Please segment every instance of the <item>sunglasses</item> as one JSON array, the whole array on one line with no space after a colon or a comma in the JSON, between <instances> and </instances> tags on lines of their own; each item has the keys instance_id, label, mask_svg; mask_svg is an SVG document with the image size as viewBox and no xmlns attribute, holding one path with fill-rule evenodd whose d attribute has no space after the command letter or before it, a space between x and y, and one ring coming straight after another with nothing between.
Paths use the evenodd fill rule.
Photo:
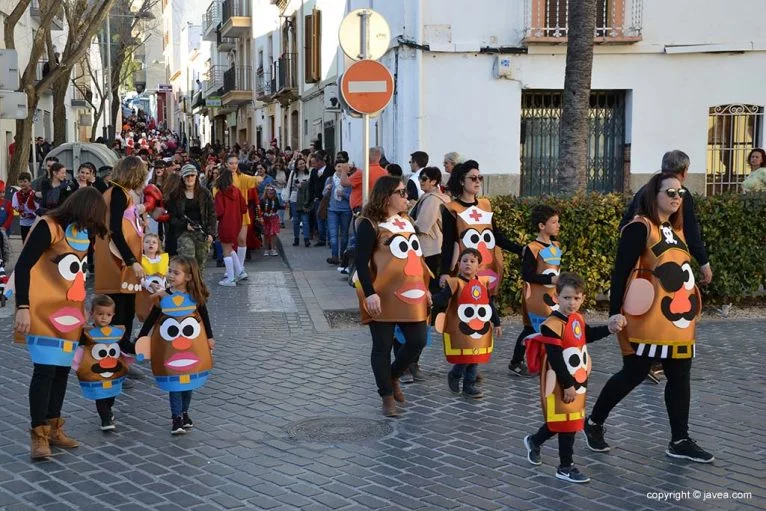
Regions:
<instances>
[{"instance_id":1,"label":"sunglasses","mask_svg":"<svg viewBox=\"0 0 766 511\"><path fill-rule=\"evenodd\" d=\"M406 189L402 188L402 189L395 190L391 195L396 195L397 193L400 197L405 198L407 194L407 193Z\"/></svg>"},{"instance_id":2,"label":"sunglasses","mask_svg":"<svg viewBox=\"0 0 766 511\"><path fill-rule=\"evenodd\" d=\"M678 195L681 199L682 198L684 197L687 191L683 188L679 189L671 188L669 188L664 190L660 190L660 193L664 191L666 195L670 198L676 198Z\"/></svg>"},{"instance_id":3,"label":"sunglasses","mask_svg":"<svg viewBox=\"0 0 766 511\"><path fill-rule=\"evenodd\" d=\"M483 182L484 177L483 175L479 175L477 176L466 176L466 179L469 179L475 183L478 182Z\"/></svg>"}]
</instances>

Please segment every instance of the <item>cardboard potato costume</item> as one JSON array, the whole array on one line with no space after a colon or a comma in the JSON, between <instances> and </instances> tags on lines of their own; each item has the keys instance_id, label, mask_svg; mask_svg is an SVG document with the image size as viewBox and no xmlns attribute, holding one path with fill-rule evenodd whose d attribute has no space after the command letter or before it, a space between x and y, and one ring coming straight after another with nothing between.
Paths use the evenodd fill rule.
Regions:
<instances>
[{"instance_id":1,"label":"cardboard potato costume","mask_svg":"<svg viewBox=\"0 0 766 511\"><path fill-rule=\"evenodd\" d=\"M130 267L126 265L111 238L111 234L107 234L106 238L97 237L95 245L95 264L96 268L95 287L96 293L105 294L115 294L120 293L133 294L142 290L140 281ZM114 183L103 195L107 208L106 226L110 223L110 211L113 192L117 186L124 192L127 198L127 206L122 217L122 232L127 244L137 261L141 261L142 253L142 239L143 235L142 220L138 213L131 193L118 185Z\"/></svg>"},{"instance_id":2,"label":"cardboard potato costume","mask_svg":"<svg viewBox=\"0 0 766 511\"><path fill-rule=\"evenodd\" d=\"M493 348L493 339L492 310L489 299L488 282L488 277L479 277L468 281L455 277L451 277L446 281L453 294L446 312L437 316L436 329L443 334L444 350L446 359L449 363L461 364L486 363L490 360Z\"/></svg>"},{"instance_id":3,"label":"cardboard potato costume","mask_svg":"<svg viewBox=\"0 0 766 511\"><path fill-rule=\"evenodd\" d=\"M585 321L579 313L573 313L565 320L563 315L557 313L551 316L542 323L558 335L560 339L539 335L531 336L527 341L527 357L531 369L537 369L536 364L532 362L533 357L540 360L540 390L541 404L545 421L550 431L559 433L581 431L584 426L587 385L589 375L591 371L591 361L586 344ZM557 381L556 373L550 365L544 346L547 342L561 347L563 357L567 370L574 380L576 396L574 402L568 403L563 402L563 391L561 383Z\"/></svg>"},{"instance_id":4,"label":"cardboard potato costume","mask_svg":"<svg viewBox=\"0 0 766 511\"><path fill-rule=\"evenodd\" d=\"M524 325L529 326L539 333L541 324L547 319L554 310L558 310L558 304L556 295L555 284L545 285L524 281L522 299L522 315ZM533 241L524 248L533 254L537 263L536 274L559 275L562 251L558 242L553 242L547 247L539 242Z\"/></svg>"},{"instance_id":5,"label":"cardboard potato costume","mask_svg":"<svg viewBox=\"0 0 766 511\"><path fill-rule=\"evenodd\" d=\"M644 223L648 230L646 247L628 281L621 311L627 320L627 326L619 333L618 337L623 355L635 354L639 356L653 358L692 358L695 353L695 337L696 321L700 314L702 303L690 262L690 255L682 232L673 229L669 223L655 225L647 218L638 216L634 221Z\"/></svg>"},{"instance_id":6,"label":"cardboard potato costume","mask_svg":"<svg viewBox=\"0 0 766 511\"><path fill-rule=\"evenodd\" d=\"M145 272L145 284L148 286L153 283L157 283L163 291L166 287L166 277L169 266L169 254L161 253L154 262L145 256L142 256L142 266ZM153 305L150 292L143 285L141 290L136 297L136 315L141 322L145 321L149 314Z\"/></svg>"},{"instance_id":7,"label":"cardboard potato costume","mask_svg":"<svg viewBox=\"0 0 766 511\"><path fill-rule=\"evenodd\" d=\"M503 274L503 257L501 248L496 245L492 222L493 215L490 202L487 198L480 198L477 205L466 207L456 200L443 205L456 219L457 238L454 249L452 260L451 269L455 269L459 254L466 248L473 248L479 251L483 257L479 267L478 276L488 277L488 289L492 296L497 295ZM449 273L455 275L454 270Z\"/></svg>"},{"instance_id":8,"label":"cardboard potato costume","mask_svg":"<svg viewBox=\"0 0 766 511\"><path fill-rule=\"evenodd\" d=\"M127 363L121 355L121 351L118 344L124 333L124 328L119 326L108 326L104 327L93 327L84 332L84 341L78 349L74 359L73 368L76 370L83 396L87 399L95 400L115 397L121 393L124 379L128 369Z\"/></svg>"},{"instance_id":9,"label":"cardboard potato costume","mask_svg":"<svg viewBox=\"0 0 766 511\"><path fill-rule=\"evenodd\" d=\"M78 230L75 224L70 224L64 229L50 218L43 216L38 221L47 223L51 236L51 244L31 269L29 294L30 314L30 331L25 338L16 337L17 342L26 342L32 361L37 364L61 366L71 366L85 320L84 308L87 253L89 245L87 230Z\"/></svg>"},{"instance_id":10,"label":"cardboard potato costume","mask_svg":"<svg viewBox=\"0 0 766 511\"><path fill-rule=\"evenodd\" d=\"M370 271L374 288L381 301L381 314L373 319L380 322L416 322L427 321L428 315L427 290L431 275L423 257L421 247L413 225L407 217L396 215L377 225L376 244L370 262ZM367 311L364 291L355 274L354 281L360 305L361 323L366 324L373 320Z\"/></svg>"},{"instance_id":11,"label":"cardboard potato costume","mask_svg":"<svg viewBox=\"0 0 766 511\"><path fill-rule=\"evenodd\" d=\"M150 359L155 380L162 390L170 392L193 390L202 386L208 379L213 363L204 324L198 311L196 302L186 293L174 293L162 298L159 304L161 313L152 331L151 337L141 337L136 344L137 359Z\"/></svg>"}]
</instances>

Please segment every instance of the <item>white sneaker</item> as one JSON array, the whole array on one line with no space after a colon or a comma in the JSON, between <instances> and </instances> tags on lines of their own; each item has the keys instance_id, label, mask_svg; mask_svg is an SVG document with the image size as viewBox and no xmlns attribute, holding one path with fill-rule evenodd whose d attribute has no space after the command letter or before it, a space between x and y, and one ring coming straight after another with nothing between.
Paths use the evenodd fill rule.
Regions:
<instances>
[{"instance_id":1,"label":"white sneaker","mask_svg":"<svg viewBox=\"0 0 766 511\"><path fill-rule=\"evenodd\" d=\"M265 250L263 254L265 256L270 256L271 254L271 250Z\"/></svg>"},{"instance_id":2,"label":"white sneaker","mask_svg":"<svg viewBox=\"0 0 766 511\"><path fill-rule=\"evenodd\" d=\"M236 287L236 280L227 278L225 278L217 283L221 286L228 287Z\"/></svg>"},{"instance_id":3,"label":"white sneaker","mask_svg":"<svg viewBox=\"0 0 766 511\"><path fill-rule=\"evenodd\" d=\"M244 271L246 270L242 270L237 276L235 280L237 282L241 281L242 280L247 280L248 278L248 274Z\"/></svg>"},{"instance_id":4,"label":"white sneaker","mask_svg":"<svg viewBox=\"0 0 766 511\"><path fill-rule=\"evenodd\" d=\"M277 256L279 255L278 250L274 249L272 249L271 254L273 256Z\"/></svg>"}]
</instances>

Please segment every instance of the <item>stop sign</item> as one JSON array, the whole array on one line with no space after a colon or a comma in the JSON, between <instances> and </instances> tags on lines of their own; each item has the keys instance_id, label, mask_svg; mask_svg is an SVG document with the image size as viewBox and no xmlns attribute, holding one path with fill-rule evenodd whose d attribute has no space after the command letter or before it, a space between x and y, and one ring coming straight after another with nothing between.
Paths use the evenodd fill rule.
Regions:
<instances>
[{"instance_id":1,"label":"stop sign","mask_svg":"<svg viewBox=\"0 0 766 511\"><path fill-rule=\"evenodd\" d=\"M341 79L341 95L350 108L362 114L376 114L385 108L391 100L394 90L393 77L385 66L376 61L370 60L361 60L350 66Z\"/></svg>"}]
</instances>

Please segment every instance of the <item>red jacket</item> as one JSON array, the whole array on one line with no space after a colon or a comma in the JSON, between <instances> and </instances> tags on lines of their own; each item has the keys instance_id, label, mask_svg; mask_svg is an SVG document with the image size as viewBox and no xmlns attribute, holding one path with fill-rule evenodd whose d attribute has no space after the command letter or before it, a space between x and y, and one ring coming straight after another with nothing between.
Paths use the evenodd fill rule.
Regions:
<instances>
[{"instance_id":1,"label":"red jacket","mask_svg":"<svg viewBox=\"0 0 766 511\"><path fill-rule=\"evenodd\" d=\"M8 233L10 230L13 222L14 216L14 210L12 204L10 200L0 198L0 222L3 222L0 226L4 228Z\"/></svg>"},{"instance_id":2,"label":"red jacket","mask_svg":"<svg viewBox=\"0 0 766 511\"><path fill-rule=\"evenodd\" d=\"M242 215L247 212L247 205L240 191L235 186L231 186L224 190L219 190L215 197L215 209L219 224L218 227L218 234L219 238L222 243L236 243L242 224Z\"/></svg>"}]
</instances>

